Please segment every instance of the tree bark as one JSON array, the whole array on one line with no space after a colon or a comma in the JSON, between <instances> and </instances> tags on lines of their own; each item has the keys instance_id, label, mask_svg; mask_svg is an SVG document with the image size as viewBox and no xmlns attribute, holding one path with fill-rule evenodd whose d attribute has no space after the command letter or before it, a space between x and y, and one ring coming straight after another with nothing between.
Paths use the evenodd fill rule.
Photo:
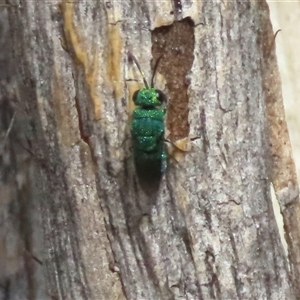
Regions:
<instances>
[{"instance_id":1,"label":"tree bark","mask_svg":"<svg viewBox=\"0 0 300 300\"><path fill-rule=\"evenodd\" d=\"M16 114L15 128L20 134L14 137L30 156L30 165L35 169L29 174L30 182L29 203L40 205L41 223L44 242L37 251L42 261L48 297L54 299L297 299L299 271L299 226L297 220L299 208L298 188L284 116L274 48L274 38L265 1L224 2L154 1L73 1L59 3L34 1L11 2L7 8L12 39L10 54L11 80L13 88L3 90ZM138 178L134 167L130 134L133 93L143 86L141 75L128 57L129 50L137 58L147 79L151 79L153 63L161 56L154 85L167 94L166 138L174 142L180 138L192 137L191 150L168 160L168 168L161 178ZM278 232L270 196L272 182L279 200L286 228L289 256L288 262Z\"/></svg>"}]
</instances>

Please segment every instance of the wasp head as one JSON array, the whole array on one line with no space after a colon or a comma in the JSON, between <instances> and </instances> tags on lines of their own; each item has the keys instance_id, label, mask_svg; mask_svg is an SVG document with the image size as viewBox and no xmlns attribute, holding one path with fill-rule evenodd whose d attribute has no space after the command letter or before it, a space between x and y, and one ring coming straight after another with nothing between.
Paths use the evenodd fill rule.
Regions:
<instances>
[{"instance_id":1,"label":"wasp head","mask_svg":"<svg viewBox=\"0 0 300 300\"><path fill-rule=\"evenodd\" d=\"M139 90L138 90L134 93L133 98L133 100L136 106L145 107L151 107L160 106L163 102L165 100L165 96L163 92L157 89L153 88L144 88Z\"/></svg>"}]
</instances>

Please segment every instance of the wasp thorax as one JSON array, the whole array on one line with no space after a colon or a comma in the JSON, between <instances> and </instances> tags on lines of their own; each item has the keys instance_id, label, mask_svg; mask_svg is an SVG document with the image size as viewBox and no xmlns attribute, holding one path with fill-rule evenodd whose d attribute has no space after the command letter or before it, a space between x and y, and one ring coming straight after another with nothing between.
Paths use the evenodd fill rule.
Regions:
<instances>
[{"instance_id":1,"label":"wasp thorax","mask_svg":"<svg viewBox=\"0 0 300 300\"><path fill-rule=\"evenodd\" d=\"M163 100L161 96L161 92L157 90L154 88L144 88L135 92L135 93L133 96L133 100L135 104L135 105L143 107L152 107L161 105Z\"/></svg>"}]
</instances>

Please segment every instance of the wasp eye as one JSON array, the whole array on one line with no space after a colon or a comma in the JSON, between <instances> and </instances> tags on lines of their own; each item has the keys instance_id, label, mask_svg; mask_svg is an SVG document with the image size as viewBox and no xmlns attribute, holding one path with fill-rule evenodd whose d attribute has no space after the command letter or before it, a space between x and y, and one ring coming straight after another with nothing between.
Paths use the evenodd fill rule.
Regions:
<instances>
[{"instance_id":1,"label":"wasp eye","mask_svg":"<svg viewBox=\"0 0 300 300\"><path fill-rule=\"evenodd\" d=\"M132 98L134 103L136 103L137 97L140 90L136 90L133 95Z\"/></svg>"},{"instance_id":2,"label":"wasp eye","mask_svg":"<svg viewBox=\"0 0 300 300\"><path fill-rule=\"evenodd\" d=\"M157 99L162 103L166 101L166 95L161 91L157 89L155 90L157 97Z\"/></svg>"}]
</instances>

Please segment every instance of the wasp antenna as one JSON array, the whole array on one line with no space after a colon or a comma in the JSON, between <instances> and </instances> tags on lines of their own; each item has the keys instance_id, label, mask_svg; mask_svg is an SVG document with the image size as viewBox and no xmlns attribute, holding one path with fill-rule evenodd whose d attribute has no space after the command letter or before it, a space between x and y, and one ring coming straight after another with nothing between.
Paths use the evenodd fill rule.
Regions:
<instances>
[{"instance_id":1,"label":"wasp antenna","mask_svg":"<svg viewBox=\"0 0 300 300\"><path fill-rule=\"evenodd\" d=\"M160 55L155 64L152 77L151 80L151 88L155 87L154 86L154 79L158 65L160 60L162 56L163 55Z\"/></svg>"},{"instance_id":2,"label":"wasp antenna","mask_svg":"<svg viewBox=\"0 0 300 300\"><path fill-rule=\"evenodd\" d=\"M128 52L129 56L135 63L142 76L144 83L145 86L148 90L149 86L146 80L144 73L143 73L139 64L137 60L134 55L130 52L129 53Z\"/></svg>"}]
</instances>

